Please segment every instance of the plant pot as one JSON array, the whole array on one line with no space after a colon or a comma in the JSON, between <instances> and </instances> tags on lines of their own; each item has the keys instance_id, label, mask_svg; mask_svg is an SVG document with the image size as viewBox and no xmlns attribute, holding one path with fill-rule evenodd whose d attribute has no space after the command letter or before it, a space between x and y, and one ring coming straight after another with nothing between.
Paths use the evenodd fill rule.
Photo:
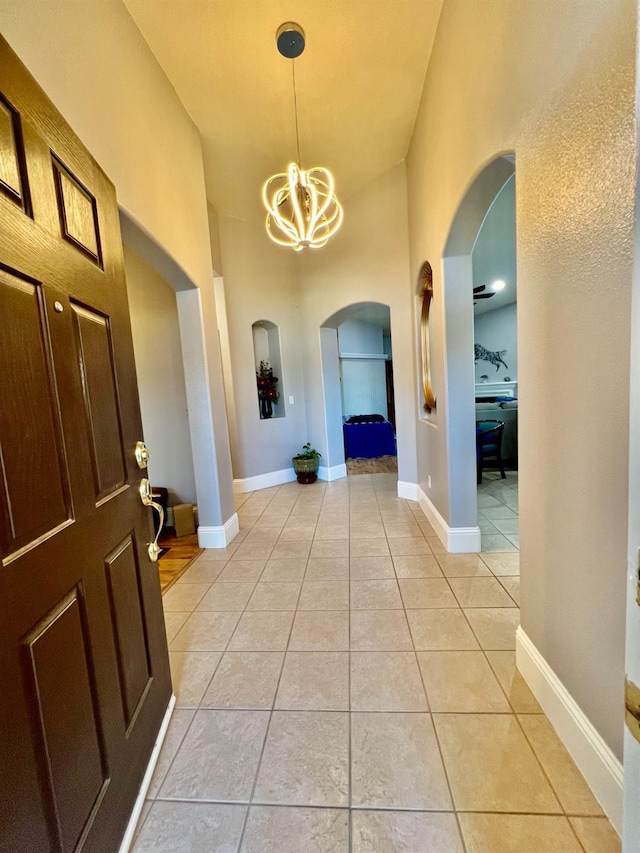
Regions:
<instances>
[{"instance_id":1,"label":"plant pot","mask_svg":"<svg viewBox=\"0 0 640 853\"><path fill-rule=\"evenodd\" d=\"M309 484L315 482L317 478L317 473L319 465L319 459L309 459L294 457L292 460L295 473L296 473L298 482L304 484Z\"/></svg>"}]
</instances>

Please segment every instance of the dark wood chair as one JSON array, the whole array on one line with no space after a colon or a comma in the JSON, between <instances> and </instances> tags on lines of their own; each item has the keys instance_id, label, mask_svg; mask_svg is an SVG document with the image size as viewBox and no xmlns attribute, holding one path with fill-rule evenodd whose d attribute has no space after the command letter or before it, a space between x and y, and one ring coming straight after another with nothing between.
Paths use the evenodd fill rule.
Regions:
<instances>
[{"instance_id":1,"label":"dark wood chair","mask_svg":"<svg viewBox=\"0 0 640 853\"><path fill-rule=\"evenodd\" d=\"M502 456L502 440L504 428L504 422L495 420L476 421L477 481L480 485L482 481L482 473L488 460L494 460L503 480L506 478Z\"/></svg>"}]
</instances>

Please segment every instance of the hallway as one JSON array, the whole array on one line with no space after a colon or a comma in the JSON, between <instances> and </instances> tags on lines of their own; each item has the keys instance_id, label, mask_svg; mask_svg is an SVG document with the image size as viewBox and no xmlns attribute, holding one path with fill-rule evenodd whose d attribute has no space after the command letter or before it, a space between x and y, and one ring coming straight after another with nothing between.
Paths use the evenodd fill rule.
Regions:
<instances>
[{"instance_id":1,"label":"hallway","mask_svg":"<svg viewBox=\"0 0 640 853\"><path fill-rule=\"evenodd\" d=\"M515 668L514 636L518 621L519 556L516 551L447 555L417 504L396 498L396 475L376 474L305 486L292 483L239 497L240 535L226 551L205 551L163 598L177 704L141 817L134 853L424 853L617 853L621 844Z\"/></svg>"}]
</instances>

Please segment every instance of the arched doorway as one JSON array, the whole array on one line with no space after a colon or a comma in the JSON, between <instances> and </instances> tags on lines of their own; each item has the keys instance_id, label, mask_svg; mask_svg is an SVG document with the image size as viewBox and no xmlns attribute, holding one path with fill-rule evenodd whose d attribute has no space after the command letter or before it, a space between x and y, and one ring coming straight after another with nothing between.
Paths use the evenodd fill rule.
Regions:
<instances>
[{"instance_id":1,"label":"arched doorway","mask_svg":"<svg viewBox=\"0 0 640 853\"><path fill-rule=\"evenodd\" d=\"M445 401L448 456L447 460L449 489L449 527L464 532L457 536L455 551L481 551L481 533L478 520L474 346L473 275L473 252L480 230L494 201L507 182L513 178L515 171L515 157L509 153L496 158L486 165L470 186L457 211L445 247L443 260L446 358L446 388Z\"/></svg>"},{"instance_id":2,"label":"arched doorway","mask_svg":"<svg viewBox=\"0 0 640 853\"><path fill-rule=\"evenodd\" d=\"M515 172L498 193L484 219L472 252L474 318L475 404L478 452L478 523L481 533L482 552L508 552L519 548L518 451L518 408L517 287L515 209Z\"/></svg>"},{"instance_id":3,"label":"arched doorway","mask_svg":"<svg viewBox=\"0 0 640 853\"><path fill-rule=\"evenodd\" d=\"M344 307L327 319L320 327L322 359L322 370L327 438L328 468L333 471L339 466L342 477L347 473L397 473L397 456L395 438L395 413L390 311L389 306L373 302L363 302Z\"/></svg>"}]
</instances>

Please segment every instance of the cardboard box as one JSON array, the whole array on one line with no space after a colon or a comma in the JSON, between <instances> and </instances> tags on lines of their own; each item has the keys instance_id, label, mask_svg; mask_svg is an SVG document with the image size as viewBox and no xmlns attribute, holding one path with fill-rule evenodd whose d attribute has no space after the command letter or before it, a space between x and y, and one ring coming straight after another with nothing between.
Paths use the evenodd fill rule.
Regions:
<instances>
[{"instance_id":1,"label":"cardboard box","mask_svg":"<svg viewBox=\"0 0 640 853\"><path fill-rule=\"evenodd\" d=\"M194 504L186 503L173 506L174 521L174 525L177 537L190 535L195 533Z\"/></svg>"}]
</instances>

